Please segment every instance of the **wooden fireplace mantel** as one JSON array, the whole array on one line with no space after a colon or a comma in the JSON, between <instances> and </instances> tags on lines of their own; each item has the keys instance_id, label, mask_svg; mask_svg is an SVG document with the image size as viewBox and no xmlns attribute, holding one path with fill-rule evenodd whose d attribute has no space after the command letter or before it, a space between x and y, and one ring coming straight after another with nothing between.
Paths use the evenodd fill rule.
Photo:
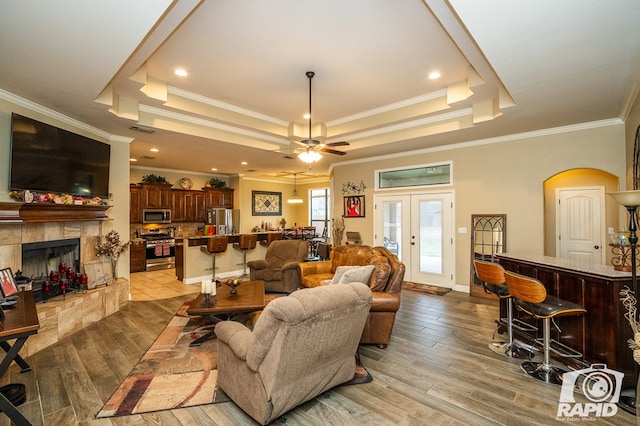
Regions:
<instances>
[{"instance_id":1,"label":"wooden fireplace mantel","mask_svg":"<svg viewBox=\"0 0 640 426\"><path fill-rule=\"evenodd\" d=\"M105 213L111 206L101 205L69 205L49 203L30 203L8 202L0 202L0 223L34 223L57 222L94 221L98 221L111 220Z\"/></svg>"}]
</instances>

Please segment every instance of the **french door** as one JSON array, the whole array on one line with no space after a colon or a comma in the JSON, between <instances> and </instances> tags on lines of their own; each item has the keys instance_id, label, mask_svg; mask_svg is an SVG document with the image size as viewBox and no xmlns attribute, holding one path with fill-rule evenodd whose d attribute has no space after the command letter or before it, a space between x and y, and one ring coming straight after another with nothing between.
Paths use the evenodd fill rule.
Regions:
<instances>
[{"instance_id":1,"label":"french door","mask_svg":"<svg viewBox=\"0 0 640 426\"><path fill-rule=\"evenodd\" d=\"M435 192L409 195L387 195L374 197L375 211L374 223L375 229L375 245L383 245L396 254L406 267L405 280L420 284L430 284L453 289L453 266L454 262L453 249L453 192Z\"/></svg>"}]
</instances>

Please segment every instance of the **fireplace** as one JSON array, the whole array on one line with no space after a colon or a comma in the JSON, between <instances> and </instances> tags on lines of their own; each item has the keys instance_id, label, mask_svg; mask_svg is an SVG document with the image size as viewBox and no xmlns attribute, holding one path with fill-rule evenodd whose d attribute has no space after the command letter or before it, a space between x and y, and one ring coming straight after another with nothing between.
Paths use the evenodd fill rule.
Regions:
<instances>
[{"instance_id":1,"label":"fireplace","mask_svg":"<svg viewBox=\"0 0 640 426\"><path fill-rule=\"evenodd\" d=\"M52 272L60 274L59 266L62 264L66 265L66 268L71 269L76 273L80 272L80 238L69 239L28 243L22 244L22 275L32 280L32 287L37 301L52 297L62 293L62 290L56 285L52 286L47 292L46 297L42 291L45 284L50 278Z\"/></svg>"}]
</instances>

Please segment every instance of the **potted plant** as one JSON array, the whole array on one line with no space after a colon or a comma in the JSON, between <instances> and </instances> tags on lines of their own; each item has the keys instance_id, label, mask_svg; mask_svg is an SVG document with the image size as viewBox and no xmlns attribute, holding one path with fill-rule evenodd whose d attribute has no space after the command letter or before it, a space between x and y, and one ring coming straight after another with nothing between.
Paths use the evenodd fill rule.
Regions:
<instances>
[{"instance_id":1,"label":"potted plant","mask_svg":"<svg viewBox=\"0 0 640 426\"><path fill-rule=\"evenodd\" d=\"M169 184L169 182L164 177L153 174L149 174L142 177L142 183L161 184Z\"/></svg>"},{"instance_id":2,"label":"potted plant","mask_svg":"<svg viewBox=\"0 0 640 426\"><path fill-rule=\"evenodd\" d=\"M130 244L130 241L125 242L121 242L118 232L112 230L106 235L104 243L100 237L98 237L98 242L95 248L96 254L98 256L104 256L109 258L111 264L113 280L117 280L117 265L118 259L128 248Z\"/></svg>"},{"instance_id":3,"label":"potted plant","mask_svg":"<svg viewBox=\"0 0 640 426\"><path fill-rule=\"evenodd\" d=\"M217 178L214 177L205 183L205 188L226 188L226 182Z\"/></svg>"}]
</instances>

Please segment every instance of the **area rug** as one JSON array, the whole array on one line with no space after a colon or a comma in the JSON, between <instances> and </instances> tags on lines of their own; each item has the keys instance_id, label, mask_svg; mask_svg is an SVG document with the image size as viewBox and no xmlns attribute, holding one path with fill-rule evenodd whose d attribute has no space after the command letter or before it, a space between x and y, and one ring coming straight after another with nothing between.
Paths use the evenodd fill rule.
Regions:
<instances>
[{"instance_id":1,"label":"area rug","mask_svg":"<svg viewBox=\"0 0 640 426\"><path fill-rule=\"evenodd\" d=\"M148 350L95 417L100 418L130 415L207 404L221 403L231 401L224 392L216 388L217 376L217 341L213 339L206 340L198 347L189 347L190 342L211 330L205 317L188 316L186 312L191 301L186 301ZM356 369L354 378L344 385L351 385L369 383L374 379L360 361L359 354L356 354ZM268 301L275 299L269 296Z\"/></svg>"},{"instance_id":2,"label":"area rug","mask_svg":"<svg viewBox=\"0 0 640 426\"><path fill-rule=\"evenodd\" d=\"M418 284L404 281L401 287L406 290L415 291L435 295L442 296L450 292L450 289L431 285L422 284Z\"/></svg>"},{"instance_id":3,"label":"area rug","mask_svg":"<svg viewBox=\"0 0 640 426\"><path fill-rule=\"evenodd\" d=\"M216 389L217 373L217 343L215 339L206 340L198 347L189 347L191 341L211 330L205 318L188 316L186 312L190 300L181 307L156 340L117 389L101 410L97 413L96 418L119 416L230 401L223 392Z\"/></svg>"}]
</instances>

